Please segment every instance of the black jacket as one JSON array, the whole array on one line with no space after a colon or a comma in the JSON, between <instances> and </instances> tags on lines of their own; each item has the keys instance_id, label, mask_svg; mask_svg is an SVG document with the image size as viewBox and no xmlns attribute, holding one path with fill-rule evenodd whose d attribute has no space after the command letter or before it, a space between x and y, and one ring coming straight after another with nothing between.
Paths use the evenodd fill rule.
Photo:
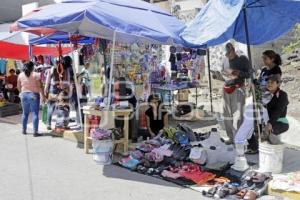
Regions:
<instances>
[{"instance_id":1,"label":"black jacket","mask_svg":"<svg viewBox=\"0 0 300 200\"><path fill-rule=\"evenodd\" d=\"M274 95L270 102L267 105L267 109L269 117L269 123L273 124L276 123L279 118L283 118L286 117L287 113L287 107L289 103L287 93L281 90L278 90Z\"/></svg>"}]
</instances>

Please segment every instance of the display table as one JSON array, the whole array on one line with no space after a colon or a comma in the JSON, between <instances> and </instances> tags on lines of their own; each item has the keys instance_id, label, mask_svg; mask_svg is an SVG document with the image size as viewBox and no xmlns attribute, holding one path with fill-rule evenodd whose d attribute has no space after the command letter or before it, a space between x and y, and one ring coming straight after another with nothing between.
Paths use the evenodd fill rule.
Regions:
<instances>
[{"instance_id":1,"label":"display table","mask_svg":"<svg viewBox=\"0 0 300 200\"><path fill-rule=\"evenodd\" d=\"M121 109L117 110L108 111L109 112L112 112L112 116L115 116L110 120L114 120L116 116L117 117L124 117L124 138L119 140L114 140L114 145L121 144L123 144L124 149L123 154L127 154L128 153L129 139L129 118L130 114L134 111L131 109ZM84 147L85 153L88 153L89 151L89 143L92 139L90 135L89 134L89 130L88 117L89 115L98 116L102 117L105 111L106 113L107 111L103 110L96 110L92 108L87 106L88 107L83 107L84 119Z\"/></svg>"},{"instance_id":2,"label":"display table","mask_svg":"<svg viewBox=\"0 0 300 200\"><path fill-rule=\"evenodd\" d=\"M200 87L200 85L198 84L188 85L190 84L185 83L181 84L163 84L165 85L157 84L151 84L151 90L155 92L165 91L169 92L169 94L171 98L170 100L164 102L175 102L173 92L179 90L190 89L195 88L196 90L196 107L198 104L198 94L197 96L198 91L198 87Z\"/></svg>"}]
</instances>

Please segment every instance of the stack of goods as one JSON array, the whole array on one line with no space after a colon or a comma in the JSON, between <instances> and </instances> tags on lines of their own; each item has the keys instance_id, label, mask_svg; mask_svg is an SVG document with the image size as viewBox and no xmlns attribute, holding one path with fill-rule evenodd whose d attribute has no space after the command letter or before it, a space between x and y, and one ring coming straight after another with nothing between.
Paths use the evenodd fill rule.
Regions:
<instances>
[{"instance_id":1,"label":"stack of goods","mask_svg":"<svg viewBox=\"0 0 300 200\"><path fill-rule=\"evenodd\" d=\"M97 163L107 165L107 164L111 164L112 160L113 146L112 135L112 131L105 129L97 128L91 130L92 143L93 149L93 158Z\"/></svg>"},{"instance_id":2,"label":"stack of goods","mask_svg":"<svg viewBox=\"0 0 300 200\"><path fill-rule=\"evenodd\" d=\"M286 174L282 174L274 175L273 179L270 183L269 185L269 189L268 193L272 195L275 195L288 197L292 199L300 199L300 172L293 172Z\"/></svg>"},{"instance_id":3,"label":"stack of goods","mask_svg":"<svg viewBox=\"0 0 300 200\"><path fill-rule=\"evenodd\" d=\"M194 184L201 185L216 178L216 174L204 170L213 165L223 167L234 162L235 152L232 145L226 145L220 137L215 129L210 132L204 134L200 133L194 133L191 128L184 124L180 124L175 128L168 128L156 137L143 143L137 147L135 151L130 152L130 155L119 162L121 166L140 173L158 177L183 185L190 184L190 185Z\"/></svg>"},{"instance_id":4,"label":"stack of goods","mask_svg":"<svg viewBox=\"0 0 300 200\"><path fill-rule=\"evenodd\" d=\"M268 184L272 178L270 174L266 173L261 173L253 171L247 171L241 178L241 179L240 183L232 183L228 182L224 183L216 183L212 188L207 191L203 191L203 195L209 197L217 199L233 199L231 200L241 199L254 200L261 196L266 192Z\"/></svg>"},{"instance_id":5,"label":"stack of goods","mask_svg":"<svg viewBox=\"0 0 300 200\"><path fill-rule=\"evenodd\" d=\"M106 129L100 128L95 128L97 129L92 129L91 132L91 136L93 140L108 140L112 139L112 131Z\"/></svg>"}]
</instances>

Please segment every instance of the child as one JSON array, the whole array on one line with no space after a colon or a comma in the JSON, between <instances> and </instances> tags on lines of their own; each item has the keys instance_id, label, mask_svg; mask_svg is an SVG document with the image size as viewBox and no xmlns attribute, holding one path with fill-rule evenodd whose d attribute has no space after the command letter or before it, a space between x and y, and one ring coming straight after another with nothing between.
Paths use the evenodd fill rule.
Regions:
<instances>
[{"instance_id":1,"label":"child","mask_svg":"<svg viewBox=\"0 0 300 200\"><path fill-rule=\"evenodd\" d=\"M55 132L60 132L68 128L69 118L70 109L69 102L68 93L65 91L61 91L58 96L57 109L56 107L57 119L56 124L55 126L57 131Z\"/></svg>"}]
</instances>

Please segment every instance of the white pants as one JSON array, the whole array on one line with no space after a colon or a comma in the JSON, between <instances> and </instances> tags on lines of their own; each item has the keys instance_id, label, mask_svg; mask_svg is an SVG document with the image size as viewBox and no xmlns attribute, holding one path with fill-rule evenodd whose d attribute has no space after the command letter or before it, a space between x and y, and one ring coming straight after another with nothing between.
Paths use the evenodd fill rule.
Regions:
<instances>
[{"instance_id":1,"label":"white pants","mask_svg":"<svg viewBox=\"0 0 300 200\"><path fill-rule=\"evenodd\" d=\"M246 104L244 113L243 122L236 134L234 142L237 143L246 143L247 140L251 138L253 133L254 133L254 114L253 101L253 97L249 97ZM263 119L264 123L267 123L269 119L268 113L266 108L263 107L262 111ZM258 115L258 121L261 122L261 112L259 112Z\"/></svg>"}]
</instances>

